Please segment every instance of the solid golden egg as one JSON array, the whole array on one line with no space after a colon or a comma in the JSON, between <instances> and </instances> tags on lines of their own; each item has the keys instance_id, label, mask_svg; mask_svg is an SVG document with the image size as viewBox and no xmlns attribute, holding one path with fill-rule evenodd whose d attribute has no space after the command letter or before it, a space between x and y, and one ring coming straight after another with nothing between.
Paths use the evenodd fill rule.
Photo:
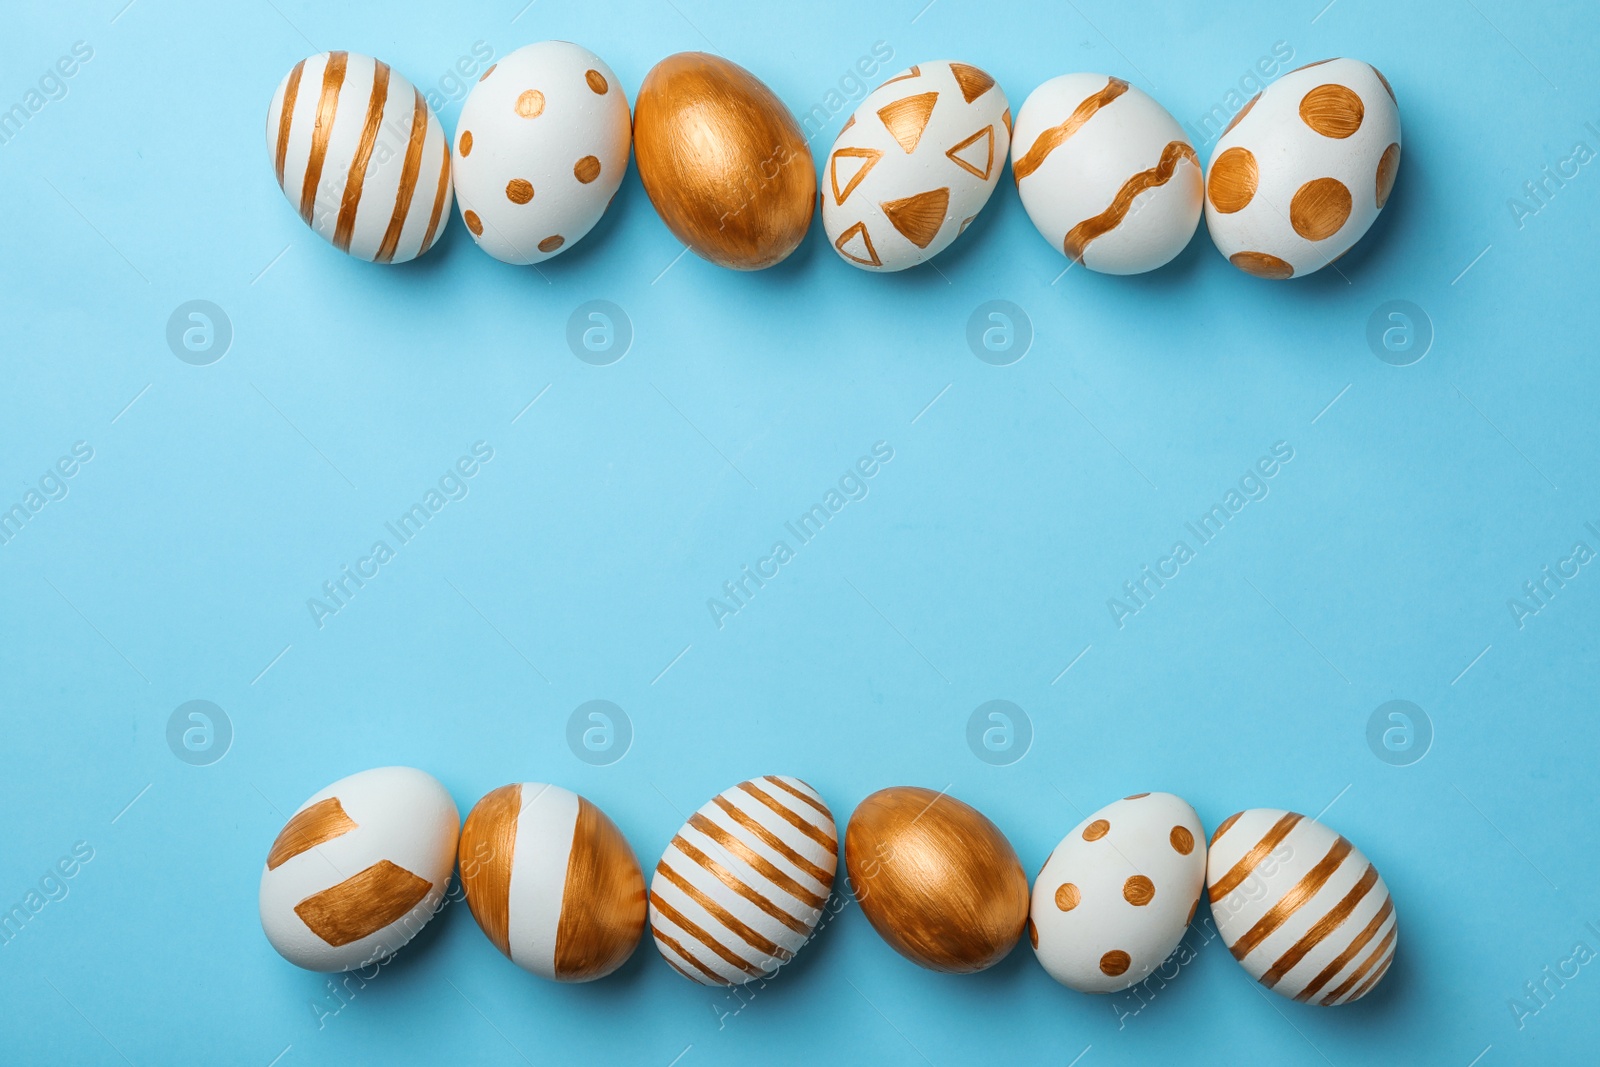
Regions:
<instances>
[{"instance_id":1,"label":"solid golden egg","mask_svg":"<svg viewBox=\"0 0 1600 1067\"><path fill-rule=\"evenodd\" d=\"M672 233L704 259L739 271L765 269L785 259L806 235L816 203L816 177L807 141L792 114L770 89L744 68L715 55L689 52L666 57L648 73L638 93L634 117L634 148L640 178L653 205Z\"/></svg>"},{"instance_id":2,"label":"solid golden egg","mask_svg":"<svg viewBox=\"0 0 1600 1067\"><path fill-rule=\"evenodd\" d=\"M871 794L854 812L846 829L845 860L852 890L873 928L898 952L927 969L955 973L977 972L992 966L1007 955L1022 935L1029 908L1029 884L1015 851L1003 833L979 811L949 795L918 787L894 787Z\"/></svg>"}]
</instances>

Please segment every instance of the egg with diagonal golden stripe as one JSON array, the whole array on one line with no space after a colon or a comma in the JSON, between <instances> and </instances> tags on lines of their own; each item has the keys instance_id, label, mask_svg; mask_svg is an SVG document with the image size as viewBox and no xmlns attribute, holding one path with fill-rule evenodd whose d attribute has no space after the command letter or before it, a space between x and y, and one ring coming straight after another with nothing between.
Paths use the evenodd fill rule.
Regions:
<instances>
[{"instance_id":1,"label":"egg with diagonal golden stripe","mask_svg":"<svg viewBox=\"0 0 1600 1067\"><path fill-rule=\"evenodd\" d=\"M266 126L267 147L277 181L290 204L312 230L342 251L362 260L389 263L407 262L433 247L447 223L452 197L449 142L438 119L414 85L386 63L356 52L332 51L302 59L281 81L269 107Z\"/></svg>"},{"instance_id":2,"label":"egg with diagonal golden stripe","mask_svg":"<svg viewBox=\"0 0 1600 1067\"><path fill-rule=\"evenodd\" d=\"M687 979L706 985L740 985L769 974L790 960L814 933L832 888L837 860L837 832L830 810L817 792L798 778L770 775L745 781L721 793L695 812L672 840L655 869L649 892L650 923L656 946L667 963Z\"/></svg>"},{"instance_id":3,"label":"egg with diagonal golden stripe","mask_svg":"<svg viewBox=\"0 0 1600 1067\"><path fill-rule=\"evenodd\" d=\"M262 928L273 947L290 962L313 971L334 972L365 966L394 954L426 925L441 906L453 869L460 821L455 804L440 782L424 772L408 767L384 767L353 774L317 792L290 817L270 847L260 882L259 905Z\"/></svg>"},{"instance_id":4,"label":"egg with diagonal golden stripe","mask_svg":"<svg viewBox=\"0 0 1600 1067\"><path fill-rule=\"evenodd\" d=\"M470 812L461 833L458 851L461 882L470 911L489 940L514 963L542 977L565 982L583 982L601 978L620 967L631 956L643 932L646 916L646 894L641 870L632 849L616 826L594 803L568 790L541 782L502 786L483 797Z\"/></svg>"},{"instance_id":5,"label":"egg with diagonal golden stripe","mask_svg":"<svg viewBox=\"0 0 1600 1067\"><path fill-rule=\"evenodd\" d=\"M1229 817L1213 833L1207 864L1207 884L1214 924L1233 957L1262 985L1289 999L1326 1006L1353 1002L1369 993L1387 973L1396 952L1397 922L1394 906L1384 879L1364 854L1330 827L1296 813L1274 809L1251 809Z\"/></svg>"},{"instance_id":6,"label":"egg with diagonal golden stripe","mask_svg":"<svg viewBox=\"0 0 1600 1067\"><path fill-rule=\"evenodd\" d=\"M997 184L1010 143L1011 115L1006 97L991 75L971 64L943 60L920 63L885 81L859 104L838 135L825 165L821 198L824 228L835 251L851 265L874 271L899 271L927 261L949 246L980 213Z\"/></svg>"}]
</instances>

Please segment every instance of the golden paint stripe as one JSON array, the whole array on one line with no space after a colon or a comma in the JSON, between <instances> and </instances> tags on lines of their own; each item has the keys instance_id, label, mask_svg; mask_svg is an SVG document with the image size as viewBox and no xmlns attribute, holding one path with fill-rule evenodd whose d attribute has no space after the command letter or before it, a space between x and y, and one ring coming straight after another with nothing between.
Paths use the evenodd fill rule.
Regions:
<instances>
[{"instance_id":1,"label":"golden paint stripe","mask_svg":"<svg viewBox=\"0 0 1600 1067\"><path fill-rule=\"evenodd\" d=\"M1350 995L1344 1003L1352 1003L1362 998L1385 974L1394 960L1398 946L1392 949L1379 967L1355 990Z\"/></svg>"},{"instance_id":2,"label":"golden paint stripe","mask_svg":"<svg viewBox=\"0 0 1600 1067\"><path fill-rule=\"evenodd\" d=\"M330 53L324 71L320 97L316 113L307 167L302 184L300 210L303 220L309 225L313 224L316 195L335 121L340 94L347 67L348 53L337 51Z\"/></svg>"},{"instance_id":3,"label":"golden paint stripe","mask_svg":"<svg viewBox=\"0 0 1600 1067\"><path fill-rule=\"evenodd\" d=\"M558 978L568 981L587 981L611 973L631 955L642 933L647 916L642 875L630 845L615 824L595 805L580 796L564 883L554 951L554 969Z\"/></svg>"},{"instance_id":4,"label":"golden paint stripe","mask_svg":"<svg viewBox=\"0 0 1600 1067\"><path fill-rule=\"evenodd\" d=\"M739 878L686 839L680 834L673 839L670 847L676 847L689 859L714 876L732 891L760 910L791 930L806 937L811 932L808 924L801 919L792 915Z\"/></svg>"},{"instance_id":5,"label":"golden paint stripe","mask_svg":"<svg viewBox=\"0 0 1600 1067\"><path fill-rule=\"evenodd\" d=\"M1216 843L1237 821L1243 813L1239 812L1230 816L1222 823L1216 827L1211 836L1209 844L1213 848Z\"/></svg>"},{"instance_id":6,"label":"golden paint stripe","mask_svg":"<svg viewBox=\"0 0 1600 1067\"><path fill-rule=\"evenodd\" d=\"M1303 816L1290 812L1281 817L1267 833L1209 890L1210 903L1215 904L1241 885L1259 863L1281 843Z\"/></svg>"},{"instance_id":7,"label":"golden paint stripe","mask_svg":"<svg viewBox=\"0 0 1600 1067\"><path fill-rule=\"evenodd\" d=\"M1276 961L1260 980L1268 989L1272 988L1314 948L1345 922L1379 879L1376 869L1369 863L1362 876L1336 906L1314 923L1308 931Z\"/></svg>"},{"instance_id":8,"label":"golden paint stripe","mask_svg":"<svg viewBox=\"0 0 1600 1067\"><path fill-rule=\"evenodd\" d=\"M395 202L389 222L376 257L377 262L392 263L412 201L421 167L423 151L428 131L428 113L426 104L419 90L414 89L415 98L412 127Z\"/></svg>"},{"instance_id":9,"label":"golden paint stripe","mask_svg":"<svg viewBox=\"0 0 1600 1067\"><path fill-rule=\"evenodd\" d=\"M826 897L814 893L748 846L729 831L697 812L690 817L689 825L712 840L730 854L742 861L799 901L813 908L821 908L826 902Z\"/></svg>"},{"instance_id":10,"label":"golden paint stripe","mask_svg":"<svg viewBox=\"0 0 1600 1067\"><path fill-rule=\"evenodd\" d=\"M1062 247L1069 258L1080 263L1089 244L1117 227L1124 220L1138 195L1148 190L1166 184L1174 175L1179 161L1185 159L1198 168L1198 162L1194 149L1185 141L1172 141L1165 146L1156 166L1133 175L1120 188L1109 206L1100 214L1079 223L1068 232Z\"/></svg>"},{"instance_id":11,"label":"golden paint stripe","mask_svg":"<svg viewBox=\"0 0 1600 1067\"><path fill-rule=\"evenodd\" d=\"M748 945L770 958L785 962L794 955L745 923L677 872L663 860L658 864L657 873L663 876L725 927L736 934Z\"/></svg>"},{"instance_id":12,"label":"golden paint stripe","mask_svg":"<svg viewBox=\"0 0 1600 1067\"><path fill-rule=\"evenodd\" d=\"M373 88L370 95L362 134L349 168L335 230L334 243L339 250L348 252L352 239L366 174L376 142L387 101L391 69L381 61L375 61Z\"/></svg>"},{"instance_id":13,"label":"golden paint stripe","mask_svg":"<svg viewBox=\"0 0 1600 1067\"><path fill-rule=\"evenodd\" d=\"M756 786L753 782L748 781L740 784L740 789L758 800L785 821L821 847L831 852L837 850L837 841L832 835L808 821L781 801Z\"/></svg>"},{"instance_id":14,"label":"golden paint stripe","mask_svg":"<svg viewBox=\"0 0 1600 1067\"><path fill-rule=\"evenodd\" d=\"M1100 110L1127 91L1130 83L1112 76L1104 89L1082 101L1064 122L1041 133L1022 158L1013 162L1013 178L1018 182L1035 172L1052 152L1063 144Z\"/></svg>"},{"instance_id":15,"label":"golden paint stripe","mask_svg":"<svg viewBox=\"0 0 1600 1067\"><path fill-rule=\"evenodd\" d=\"M722 944L712 935L676 910L653 890L650 894L650 902L664 918L688 934L730 965L756 978L764 973L758 966L744 959Z\"/></svg>"},{"instance_id":16,"label":"golden paint stripe","mask_svg":"<svg viewBox=\"0 0 1600 1067\"><path fill-rule=\"evenodd\" d=\"M278 183L283 189L286 156L292 124L292 117L306 60L301 60L291 71L286 85L282 108L279 114L278 133L275 151L275 170Z\"/></svg>"},{"instance_id":17,"label":"golden paint stripe","mask_svg":"<svg viewBox=\"0 0 1600 1067\"><path fill-rule=\"evenodd\" d=\"M1293 998L1297 1001L1306 1002L1347 966L1350 962L1371 940L1393 912L1392 898L1388 898L1362 931L1349 945Z\"/></svg>"},{"instance_id":18,"label":"golden paint stripe","mask_svg":"<svg viewBox=\"0 0 1600 1067\"><path fill-rule=\"evenodd\" d=\"M831 811L820 801L802 790L790 785L778 776L767 775L763 780L774 785L810 806L831 823L833 819Z\"/></svg>"},{"instance_id":19,"label":"golden paint stripe","mask_svg":"<svg viewBox=\"0 0 1600 1067\"><path fill-rule=\"evenodd\" d=\"M520 783L498 788L485 795L471 810L462 829L458 844L458 862L462 887L470 910L483 932L500 951L509 957L509 895L516 836L522 804Z\"/></svg>"},{"instance_id":20,"label":"golden paint stripe","mask_svg":"<svg viewBox=\"0 0 1600 1067\"><path fill-rule=\"evenodd\" d=\"M695 956L687 951L682 944L657 926L652 925L652 933L657 941L669 947L681 957L710 979L714 985L732 985L728 979L699 961ZM681 974L695 980L668 957L663 954L663 958Z\"/></svg>"},{"instance_id":21,"label":"golden paint stripe","mask_svg":"<svg viewBox=\"0 0 1600 1067\"><path fill-rule=\"evenodd\" d=\"M310 806L293 816L285 825L273 843L267 858L267 868L272 871L288 860L321 844L339 837L357 828L358 824L349 818L337 797L331 797Z\"/></svg>"},{"instance_id":22,"label":"golden paint stripe","mask_svg":"<svg viewBox=\"0 0 1600 1067\"><path fill-rule=\"evenodd\" d=\"M411 911L432 890L432 883L387 860L382 860L353 876L298 903L293 909L310 930L328 944L338 947L360 940L390 925Z\"/></svg>"},{"instance_id":23,"label":"golden paint stripe","mask_svg":"<svg viewBox=\"0 0 1600 1067\"><path fill-rule=\"evenodd\" d=\"M831 885L831 875L795 850L755 818L719 795L712 800L715 804L744 829L814 878L820 884L826 887Z\"/></svg>"},{"instance_id":24,"label":"golden paint stripe","mask_svg":"<svg viewBox=\"0 0 1600 1067\"><path fill-rule=\"evenodd\" d=\"M1374 966L1380 961L1396 937L1397 925L1391 925L1388 932L1372 952L1355 971L1330 993L1319 1002L1323 1006L1328 1006L1337 1001L1371 971Z\"/></svg>"},{"instance_id":25,"label":"golden paint stripe","mask_svg":"<svg viewBox=\"0 0 1600 1067\"><path fill-rule=\"evenodd\" d=\"M441 217L445 202L450 172L450 155L448 144L443 147L441 168L430 222L419 250L419 255L428 250L432 245Z\"/></svg>"},{"instance_id":26,"label":"golden paint stripe","mask_svg":"<svg viewBox=\"0 0 1600 1067\"><path fill-rule=\"evenodd\" d=\"M1309 871L1253 926L1229 948L1236 960L1242 960L1319 892L1340 867L1353 849L1353 845L1340 835L1324 857Z\"/></svg>"},{"instance_id":27,"label":"golden paint stripe","mask_svg":"<svg viewBox=\"0 0 1600 1067\"><path fill-rule=\"evenodd\" d=\"M705 984L702 983L682 967L677 964L671 957L663 953L661 958L678 973L687 979L698 984Z\"/></svg>"}]
</instances>

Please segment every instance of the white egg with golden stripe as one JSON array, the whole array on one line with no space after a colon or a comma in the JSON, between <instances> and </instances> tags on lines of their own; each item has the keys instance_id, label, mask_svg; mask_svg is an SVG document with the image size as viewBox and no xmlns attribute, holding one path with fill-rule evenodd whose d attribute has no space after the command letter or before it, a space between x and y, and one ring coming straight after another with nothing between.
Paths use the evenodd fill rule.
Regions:
<instances>
[{"instance_id":1,"label":"white egg with golden stripe","mask_svg":"<svg viewBox=\"0 0 1600 1067\"><path fill-rule=\"evenodd\" d=\"M1192 918L1205 883L1206 849L1203 828L1191 805L1169 793L1142 793L1114 802L1082 821L1051 853L1034 883L1027 932L1039 962L1055 980L1085 993L1111 993L1144 980L1172 954Z\"/></svg>"},{"instance_id":2,"label":"white egg with golden stripe","mask_svg":"<svg viewBox=\"0 0 1600 1067\"><path fill-rule=\"evenodd\" d=\"M830 893L837 863L837 837L834 819L819 794L797 778L768 775L728 788L697 811L673 838L657 866L650 887L650 921L656 945L667 962L683 976L705 985L739 985L771 973L793 956L815 931Z\"/></svg>"},{"instance_id":3,"label":"white egg with golden stripe","mask_svg":"<svg viewBox=\"0 0 1600 1067\"><path fill-rule=\"evenodd\" d=\"M1278 280L1309 275L1338 259L1365 234L1387 202L1397 174L1402 149L1398 106L1388 81L1371 65L1354 59L1334 59L1312 64L1286 74L1247 103L1218 140L1208 169L1206 207L1207 226L1218 249L1239 269L1261 277Z\"/></svg>"},{"instance_id":4,"label":"white egg with golden stripe","mask_svg":"<svg viewBox=\"0 0 1600 1067\"><path fill-rule=\"evenodd\" d=\"M459 840L459 866L463 890L473 916L492 943L516 964L542 977L565 982L585 982L610 974L631 956L643 932L646 915L645 888L639 864L629 844L612 821L588 799L552 784L524 783L502 786L483 797L468 815Z\"/></svg>"},{"instance_id":5,"label":"white egg with golden stripe","mask_svg":"<svg viewBox=\"0 0 1600 1067\"><path fill-rule=\"evenodd\" d=\"M477 245L497 259L512 264L538 263L571 247L597 224L619 187L627 167L632 136L629 106L617 77L599 57L574 43L547 41L520 47L487 70L464 102L458 127L453 168L459 209Z\"/></svg>"},{"instance_id":6,"label":"white egg with golden stripe","mask_svg":"<svg viewBox=\"0 0 1600 1067\"><path fill-rule=\"evenodd\" d=\"M1397 921L1388 888L1374 866L1353 845L1326 825L1292 812L1254 808L1231 816L1214 831L1208 859L1207 882L1215 926L1235 959L1265 987L1294 1000L1322 1005L1349 1004L1370 992L1387 972L1396 951Z\"/></svg>"},{"instance_id":7,"label":"white egg with golden stripe","mask_svg":"<svg viewBox=\"0 0 1600 1067\"><path fill-rule=\"evenodd\" d=\"M443 231L452 197L448 140L439 121L418 90L407 79L379 60L354 52L338 51L317 54L298 63L279 84L267 116L266 139L276 178L289 203L318 235L359 260L396 263L408 261L428 250Z\"/></svg>"},{"instance_id":8,"label":"white egg with golden stripe","mask_svg":"<svg viewBox=\"0 0 1600 1067\"><path fill-rule=\"evenodd\" d=\"M1192 237L1202 212L1202 176L1196 152L1176 120L1154 99L1122 79L1099 74L1073 73L1048 80L1032 92L1017 113L1011 144L1013 174L1023 206L1039 232L1068 258L1099 272L1125 276L1157 269L1179 254Z\"/></svg>"},{"instance_id":9,"label":"white egg with golden stripe","mask_svg":"<svg viewBox=\"0 0 1600 1067\"><path fill-rule=\"evenodd\" d=\"M261 878L259 904L262 927L272 946L290 962L313 971L334 972L368 965L393 954L418 933L439 910L454 868L459 822L457 807L443 785L425 772L407 767L384 767L353 774L315 793L286 823L271 846Z\"/></svg>"},{"instance_id":10,"label":"white egg with golden stripe","mask_svg":"<svg viewBox=\"0 0 1600 1067\"><path fill-rule=\"evenodd\" d=\"M990 74L970 64L942 60L920 63L887 80L860 103L838 135L826 163L821 194L823 224L836 253L855 266L874 271L899 271L929 260L953 242L981 211L997 184L1009 148L1011 116L1006 96Z\"/></svg>"}]
</instances>

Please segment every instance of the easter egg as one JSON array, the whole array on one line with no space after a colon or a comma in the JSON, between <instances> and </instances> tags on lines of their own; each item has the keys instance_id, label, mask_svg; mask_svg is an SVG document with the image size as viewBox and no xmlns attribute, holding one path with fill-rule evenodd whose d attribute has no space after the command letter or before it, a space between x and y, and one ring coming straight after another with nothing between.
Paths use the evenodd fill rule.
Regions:
<instances>
[{"instance_id":1,"label":"easter egg","mask_svg":"<svg viewBox=\"0 0 1600 1067\"><path fill-rule=\"evenodd\" d=\"M1203 182L1196 152L1176 120L1153 98L1120 78L1076 72L1054 78L1034 89L1018 111L1011 144L1013 176L1024 208L1044 239L1072 260L1102 273L1125 275L1155 270L1177 256L1192 238L1202 211Z\"/></svg>"},{"instance_id":2,"label":"easter egg","mask_svg":"<svg viewBox=\"0 0 1600 1067\"><path fill-rule=\"evenodd\" d=\"M651 68L639 90L634 117L634 142L639 175L653 206L675 236L700 256L723 267L758 271L784 260L799 244L809 227L816 199L816 179L810 152L801 127L778 97L749 71L718 56L692 52L671 55Z\"/></svg>"},{"instance_id":3,"label":"easter egg","mask_svg":"<svg viewBox=\"0 0 1600 1067\"><path fill-rule=\"evenodd\" d=\"M440 908L454 868L459 821L456 805L442 785L427 773L408 767L384 767L353 774L315 793L288 820L269 849L258 893L261 924L270 944L290 962L313 971L334 972L364 966L392 955L414 937Z\"/></svg>"},{"instance_id":4,"label":"easter egg","mask_svg":"<svg viewBox=\"0 0 1600 1067\"><path fill-rule=\"evenodd\" d=\"M406 262L429 250L441 232L452 196L449 147L442 126L420 92L404 77L379 60L354 52L332 51L301 60L280 83L269 109L266 128L267 146L277 180L286 198L312 230L341 250L363 260L388 263Z\"/></svg>"},{"instance_id":5,"label":"easter egg","mask_svg":"<svg viewBox=\"0 0 1600 1067\"><path fill-rule=\"evenodd\" d=\"M822 203L823 224L833 249L846 261L865 270L899 271L929 260L951 244L977 216L995 188L1009 148L1011 117L1006 97L991 75L970 64L942 60L921 63L887 80L862 100L840 131L826 162Z\"/></svg>"},{"instance_id":6,"label":"easter egg","mask_svg":"<svg viewBox=\"0 0 1600 1067\"><path fill-rule=\"evenodd\" d=\"M643 932L646 915L645 887L639 864L625 837L603 811L583 797L551 784L525 783L502 786L483 797L470 812L462 829L458 850L461 883L471 913L490 941L515 964L545 978L566 982L585 982L610 974L631 956Z\"/></svg>"},{"instance_id":7,"label":"easter egg","mask_svg":"<svg viewBox=\"0 0 1600 1067\"><path fill-rule=\"evenodd\" d=\"M1350 1003L1367 994L1386 974L1396 951L1397 920L1388 888L1374 866L1350 842L1325 825L1295 813L1273 809L1252 809L1230 816L1214 831L1207 863L1207 883L1215 927L1235 959L1265 987L1294 1000L1322 1005Z\"/></svg>"},{"instance_id":8,"label":"easter egg","mask_svg":"<svg viewBox=\"0 0 1600 1067\"><path fill-rule=\"evenodd\" d=\"M1028 924L1029 936L1038 960L1055 980L1084 993L1108 993L1126 988L1148 977L1175 950L1197 907L1205 879L1206 848L1203 828L1194 810L1182 799L1169 793L1142 793L1114 802L1084 820L1056 846L1035 881Z\"/></svg>"},{"instance_id":9,"label":"easter egg","mask_svg":"<svg viewBox=\"0 0 1600 1067\"><path fill-rule=\"evenodd\" d=\"M649 917L656 946L667 963L686 978L705 985L734 986L766 976L791 959L815 931L831 891L836 865L837 840L834 820L826 804L812 788L795 777L769 775L732 786L701 807L677 832L657 865L649 889Z\"/></svg>"},{"instance_id":10,"label":"easter egg","mask_svg":"<svg viewBox=\"0 0 1600 1067\"><path fill-rule=\"evenodd\" d=\"M977 810L945 793L917 787L892 787L867 796L850 817L845 836L845 860L851 888L871 925L891 947L917 964L936 971L966 974L986 969L1006 956L1021 936L1029 909L1028 881L1016 853L1002 832Z\"/></svg>"},{"instance_id":11,"label":"easter egg","mask_svg":"<svg viewBox=\"0 0 1600 1067\"><path fill-rule=\"evenodd\" d=\"M631 140L629 107L616 75L596 55L573 43L548 41L520 47L486 70L464 101L457 129L453 173L457 202L467 228L481 249L500 261L515 264L539 263L573 246L598 222L624 178Z\"/></svg>"},{"instance_id":12,"label":"easter egg","mask_svg":"<svg viewBox=\"0 0 1600 1067\"><path fill-rule=\"evenodd\" d=\"M1289 72L1249 101L1218 141L1207 172L1206 223L1217 248L1239 269L1264 278L1283 279L1308 275L1338 259L1366 233L1389 198L1401 157L1401 131L1397 103L1388 82L1374 67L1354 59L1332 59Z\"/></svg>"}]
</instances>

